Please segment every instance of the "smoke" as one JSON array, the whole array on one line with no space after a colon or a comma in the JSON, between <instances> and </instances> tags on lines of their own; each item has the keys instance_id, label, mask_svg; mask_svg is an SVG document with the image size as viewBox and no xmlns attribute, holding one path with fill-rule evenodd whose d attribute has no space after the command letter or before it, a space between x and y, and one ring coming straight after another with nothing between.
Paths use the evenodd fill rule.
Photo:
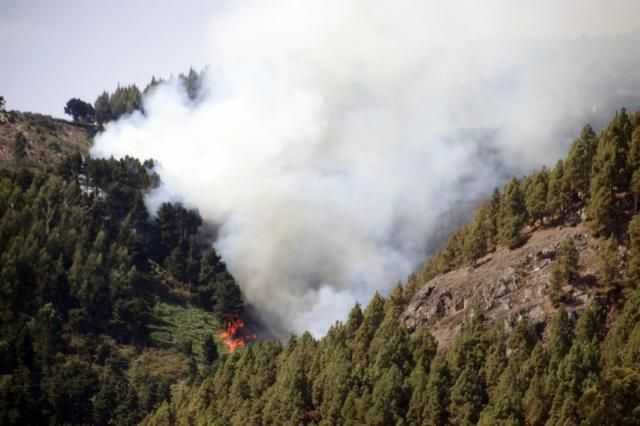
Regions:
<instances>
[{"instance_id":1,"label":"smoke","mask_svg":"<svg viewBox=\"0 0 640 426\"><path fill-rule=\"evenodd\" d=\"M192 102L175 82L164 83L144 99L145 115L137 113L111 124L96 138L93 156L132 156L156 159L163 186L148 198L151 206L171 198L197 207L205 218L222 226L216 246L248 298L276 331L324 333L335 320L343 319L356 300L365 304L376 290L384 292L415 269L459 212L468 213L468 203L486 196L507 174L524 172L565 155L570 141L588 121L599 124L621 106L637 107L640 96L640 36L634 22L640 9L637 1L375 1L367 0L307 2L293 0L230 2L211 21L209 45L211 69L206 73L204 96Z\"/></svg>"}]
</instances>

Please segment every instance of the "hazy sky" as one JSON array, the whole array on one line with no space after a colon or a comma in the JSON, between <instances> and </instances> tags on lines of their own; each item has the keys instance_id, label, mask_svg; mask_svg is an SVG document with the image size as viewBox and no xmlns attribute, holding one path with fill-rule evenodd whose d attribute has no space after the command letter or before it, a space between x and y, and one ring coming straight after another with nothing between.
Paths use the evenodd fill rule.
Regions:
<instances>
[{"instance_id":1,"label":"hazy sky","mask_svg":"<svg viewBox=\"0 0 640 426\"><path fill-rule=\"evenodd\" d=\"M114 90L118 83L145 85L152 75L166 76L185 71L192 65L198 69L207 64L206 51L209 19L223 8L225 0L142 1L138 0L85 1L79 0L0 0L0 95L4 96L10 109L37 111L62 116L64 103L73 96L93 102L102 89ZM568 28L593 35L625 32L637 26L636 18L640 2L635 5L626 0L595 1L584 3L571 0L516 2L505 0L489 0L464 5L463 10L469 10L469 6L485 8L491 6L504 21L511 21L518 32L537 33L540 23L551 28ZM438 9L455 8L462 5L457 1L443 3ZM459 30L465 31L475 12L466 14L464 25ZM528 17L524 26L521 19L512 19L512 13ZM571 25L557 25L559 19L571 18ZM603 17L603 5L609 16ZM442 31L449 37L452 31ZM542 4L554 7L538 7Z\"/></svg>"},{"instance_id":2,"label":"hazy sky","mask_svg":"<svg viewBox=\"0 0 640 426\"><path fill-rule=\"evenodd\" d=\"M146 85L152 75L163 76L187 71L190 65L200 69L205 63L205 43L208 19L223 6L220 0L145 1L129 0L93 1L69 0L0 0L0 95L5 97L9 109L25 110L63 116L63 106L70 97L77 97L93 102L102 89L113 90L118 83Z\"/></svg>"}]
</instances>

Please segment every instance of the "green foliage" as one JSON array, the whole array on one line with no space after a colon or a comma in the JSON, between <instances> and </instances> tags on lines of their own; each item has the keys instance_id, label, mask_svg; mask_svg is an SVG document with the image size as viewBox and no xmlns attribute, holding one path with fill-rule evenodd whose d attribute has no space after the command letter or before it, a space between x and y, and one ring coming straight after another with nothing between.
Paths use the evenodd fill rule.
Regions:
<instances>
[{"instance_id":1,"label":"green foliage","mask_svg":"<svg viewBox=\"0 0 640 426\"><path fill-rule=\"evenodd\" d=\"M616 424L632 424L638 413L638 392L640 384L640 292L634 291L617 322L605 337L604 312L598 303L583 310L575 324L565 309L560 309L544 333L525 320L517 321L509 333L499 326L487 328L480 315L465 323L449 351L437 353L434 340L424 327L410 334L394 320L398 290L386 300L377 295L363 313L357 305L346 324L337 323L320 341L307 334L291 338L283 348L278 342L263 341L221 359L221 363L191 396L163 404L145 424L160 424L169 420L178 424L314 424L323 425L390 424L429 425L464 424L534 424ZM363 338L370 342L366 355L360 345ZM566 252L563 256L572 257L569 243L564 243ZM607 414L609 407L615 407L616 413Z\"/></svg>"},{"instance_id":2,"label":"green foliage","mask_svg":"<svg viewBox=\"0 0 640 426\"><path fill-rule=\"evenodd\" d=\"M324 337L317 341L307 334L291 338L283 348L276 342L262 342L223 358L192 396L170 402L146 420L148 424L170 421L180 424L298 424L337 425L384 424L434 425L457 424L509 425L632 424L638 417L638 394L640 355L640 294L633 284L627 284L626 304L618 319L608 331L606 314L625 299L596 299L586 310L567 312L561 303L563 286L579 282L579 253L572 238L562 241L557 250L551 282L557 293L553 298L560 308L544 331L524 319L510 324L510 331L500 323L488 328L481 314L467 320L447 352L438 352L435 340L424 327L409 333L399 321L404 306L421 284L439 274L472 262L502 245L512 247L524 241L524 224L547 226L547 219L563 219L587 205L590 217L599 209L615 209L629 201L622 181L598 189L597 181L605 179L607 144L624 150L620 142L632 136L622 112L598 141L590 127L586 126L574 144L566 162L559 161L551 172L544 170L532 176L510 181L477 210L472 222L452 234L443 250L427 261L420 272L409 277L406 287L398 285L386 299L377 293L364 310L356 304L344 324L337 322ZM597 280L609 295L622 284L617 242L614 237L603 243ZM635 281L635 259L639 254L636 218L629 225L629 244L625 281ZM202 283L216 281L219 260L214 252L202 255L198 277ZM615 222L625 215L603 210L600 232L604 235L614 234ZM215 305L216 295L203 284L201 294ZM628 172L614 172L612 182L624 175L631 180L631 165ZM603 194L607 201L598 206L597 198Z\"/></svg>"},{"instance_id":3,"label":"green foliage","mask_svg":"<svg viewBox=\"0 0 640 426\"><path fill-rule=\"evenodd\" d=\"M469 263L474 264L476 260L484 256L487 252L487 232L483 227L484 221L481 219L475 222L471 227L467 236L464 242L464 251L466 259Z\"/></svg>"},{"instance_id":4,"label":"green foliage","mask_svg":"<svg viewBox=\"0 0 640 426\"><path fill-rule=\"evenodd\" d=\"M618 290L620 283L620 272L618 252L618 245L616 240L612 235L600 248L598 255L598 276L601 292L608 295Z\"/></svg>"},{"instance_id":5,"label":"green foliage","mask_svg":"<svg viewBox=\"0 0 640 426\"><path fill-rule=\"evenodd\" d=\"M546 210L548 187L548 173L547 169L543 167L541 171L531 177L531 181L525 193L526 208L529 216L533 222L539 221L542 226L543 220L547 210Z\"/></svg>"},{"instance_id":6,"label":"green foliage","mask_svg":"<svg viewBox=\"0 0 640 426\"><path fill-rule=\"evenodd\" d=\"M206 364L210 366L212 364L219 358L219 354L215 343L211 334L207 334L203 342L202 347L203 356Z\"/></svg>"},{"instance_id":7,"label":"green foliage","mask_svg":"<svg viewBox=\"0 0 640 426\"><path fill-rule=\"evenodd\" d=\"M588 209L588 213L591 220L591 227L595 234L605 236L610 235L615 223L617 212L614 193L605 187L592 187L592 195L589 201Z\"/></svg>"},{"instance_id":8,"label":"green foliage","mask_svg":"<svg viewBox=\"0 0 640 426\"><path fill-rule=\"evenodd\" d=\"M561 302L564 295L563 291L563 287L565 283L565 280L563 280L562 275L559 269L554 268L550 276L549 281L549 285L547 289L547 294L553 306L557 307Z\"/></svg>"},{"instance_id":9,"label":"green foliage","mask_svg":"<svg viewBox=\"0 0 640 426\"><path fill-rule=\"evenodd\" d=\"M199 282L197 272L202 254L211 253L210 241L198 239L198 229L203 222L198 213L178 205L167 205L163 209L170 214L154 219L150 217L142 200L146 191L157 185L157 179L150 171L153 163L126 158L119 160L84 160L73 157L63 162L58 173L33 173L25 169L4 172L0 180L0 309L3 320L0 330L0 424L133 424L171 397L171 386L182 380L198 378L198 362L211 369L218 355L211 335L219 329L220 319L190 291L202 284L212 286L212 292L219 292L218 310L230 310L238 316L242 311L242 298L233 279L215 253L208 256L214 259L212 277L205 283ZM184 270L174 276L157 266L179 250L185 253ZM179 352L188 340L193 350Z\"/></svg>"},{"instance_id":10,"label":"green foliage","mask_svg":"<svg viewBox=\"0 0 640 426\"><path fill-rule=\"evenodd\" d=\"M593 162L592 175L590 185L591 198L588 205L588 214L592 222L592 228L597 235L607 236L616 231L615 225L619 218L623 206L622 199L615 195L619 193L625 193L629 191L634 170L630 170L628 166L635 166L637 153L635 146L633 156L628 156L629 146L631 139L632 125L626 112L623 108L615 117L601 136Z\"/></svg>"},{"instance_id":11,"label":"green foliage","mask_svg":"<svg viewBox=\"0 0 640 426\"><path fill-rule=\"evenodd\" d=\"M179 74L179 79L183 86L188 96L191 100L195 100L201 93L202 89L202 73L198 73L192 68L190 68L188 74Z\"/></svg>"},{"instance_id":12,"label":"green foliage","mask_svg":"<svg viewBox=\"0 0 640 426\"><path fill-rule=\"evenodd\" d=\"M513 248L519 246L524 242L524 238L521 232L526 220L526 210L524 196L520 186L520 182L516 178L512 178L510 182L505 186L500 205L499 216L499 222L500 224L498 236L500 242L505 245Z\"/></svg>"},{"instance_id":13,"label":"green foliage","mask_svg":"<svg viewBox=\"0 0 640 426\"><path fill-rule=\"evenodd\" d=\"M136 84L124 87L118 86L114 92L110 94L106 91L99 95L94 104L95 108L95 116L97 124L101 126L109 121L116 120L125 114L130 114L136 111L142 111L142 95Z\"/></svg>"},{"instance_id":14,"label":"green foliage","mask_svg":"<svg viewBox=\"0 0 640 426\"><path fill-rule=\"evenodd\" d=\"M560 218L564 218L567 212L569 197L568 180L565 176L564 165L564 160L558 160L549 177L548 191L546 208L549 213L553 215L559 215Z\"/></svg>"},{"instance_id":15,"label":"green foliage","mask_svg":"<svg viewBox=\"0 0 640 426\"><path fill-rule=\"evenodd\" d=\"M95 111L95 121L101 127L108 122L117 120L124 115L133 113L136 111L143 112L143 106L142 97L165 80L153 78L142 92L135 84L126 86L118 86L113 93L105 91L97 97L94 103ZM205 71L198 73L192 67L187 74L179 74L178 81L184 89L189 99L196 101L203 91L203 75Z\"/></svg>"},{"instance_id":16,"label":"green foliage","mask_svg":"<svg viewBox=\"0 0 640 426\"><path fill-rule=\"evenodd\" d=\"M93 124L95 117L95 111L92 105L77 98L71 98L66 104L64 108L65 114L72 116L74 122L89 124Z\"/></svg>"},{"instance_id":17,"label":"green foliage","mask_svg":"<svg viewBox=\"0 0 640 426\"><path fill-rule=\"evenodd\" d=\"M216 290L214 294L215 301L213 311L221 320L228 320L239 316L242 312L244 308L244 304L240 290L240 289L229 273L225 273L222 278L218 278L218 282L216 284Z\"/></svg>"},{"instance_id":18,"label":"green foliage","mask_svg":"<svg viewBox=\"0 0 640 426\"><path fill-rule=\"evenodd\" d=\"M364 310L356 304L345 323L338 322L319 341L307 333L291 337L287 343L265 340L229 354L219 350L214 338L222 321L240 315L244 307L241 292L213 247L198 232L203 222L197 212L172 203L162 205L153 219L145 209L144 193L158 184L150 163L132 159L83 161L79 156L66 159L55 174L5 171L0 178L0 408L0 424L234 424L315 424L319 425L456 424L635 424L640 414L640 293L637 287L640 252L640 226L636 217L629 224L627 258L622 260L614 236L601 243L597 280L606 298L570 315L561 305L562 287L579 278L579 257L573 239L561 243L551 279L552 299L561 307L544 332L525 320L487 326L481 314L467 320L447 352L437 350L436 341L426 328L408 331L399 320L407 301L428 278L476 260L494 250L522 244L526 224L545 226L548 218L561 218L578 211L586 202L594 231L601 235L623 235L619 228L628 224L630 199L640 193L634 180L639 165L638 118L629 118L623 109L598 139L588 126L576 140L566 161L528 177L511 180L476 212L473 222L453 234L447 243L404 287L400 284L385 298L376 293ZM141 108L139 89L130 86L96 99L96 118L100 124ZM201 89L198 74L192 71L180 77L190 98L196 102ZM624 278L620 269L621 261L626 260Z\"/></svg>"},{"instance_id":19,"label":"green foliage","mask_svg":"<svg viewBox=\"0 0 640 426\"><path fill-rule=\"evenodd\" d=\"M209 312L192 305L184 305L169 303L163 301L159 301L155 303L151 312L151 320L149 326L149 337L154 346L168 348L180 346L183 341L188 340L194 343L193 347L197 352L203 347L203 343L211 333L221 330L220 320L211 312ZM203 354L203 358L207 357Z\"/></svg>"},{"instance_id":20,"label":"green foliage","mask_svg":"<svg viewBox=\"0 0 640 426\"><path fill-rule=\"evenodd\" d=\"M573 142L567 158L564 177L567 185L576 197L584 199L587 197L590 185L591 173L593 159L597 145L597 137L591 126L587 125L582 130L580 137Z\"/></svg>"},{"instance_id":21,"label":"green foliage","mask_svg":"<svg viewBox=\"0 0 640 426\"><path fill-rule=\"evenodd\" d=\"M13 143L11 147L13 156L16 162L18 163L22 162L25 158L27 154L27 149L28 143L26 138L22 132L19 132L15 135Z\"/></svg>"},{"instance_id":22,"label":"green foliage","mask_svg":"<svg viewBox=\"0 0 640 426\"><path fill-rule=\"evenodd\" d=\"M550 299L554 306L558 306L563 296L562 287L566 284L570 284L579 277L579 254L575 246L574 240L570 237L561 242L556 254L557 259L550 277L548 292Z\"/></svg>"},{"instance_id":23,"label":"green foliage","mask_svg":"<svg viewBox=\"0 0 640 426\"><path fill-rule=\"evenodd\" d=\"M113 115L111 108L110 99L109 93L105 91L97 98L94 104L95 110L95 116L97 124L101 126L112 119Z\"/></svg>"}]
</instances>

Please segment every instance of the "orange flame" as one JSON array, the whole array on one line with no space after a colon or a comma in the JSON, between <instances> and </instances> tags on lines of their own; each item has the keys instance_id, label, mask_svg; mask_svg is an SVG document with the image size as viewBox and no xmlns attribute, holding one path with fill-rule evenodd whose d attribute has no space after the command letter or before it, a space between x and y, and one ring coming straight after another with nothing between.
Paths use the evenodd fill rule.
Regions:
<instances>
[{"instance_id":1,"label":"orange flame","mask_svg":"<svg viewBox=\"0 0 640 426\"><path fill-rule=\"evenodd\" d=\"M226 346L229 352L233 352L237 349L245 346L247 342L256 338L255 334L242 335L241 330L245 327L245 323L240 318L232 318L234 319L227 320L225 326L225 331L220 333L220 337Z\"/></svg>"}]
</instances>

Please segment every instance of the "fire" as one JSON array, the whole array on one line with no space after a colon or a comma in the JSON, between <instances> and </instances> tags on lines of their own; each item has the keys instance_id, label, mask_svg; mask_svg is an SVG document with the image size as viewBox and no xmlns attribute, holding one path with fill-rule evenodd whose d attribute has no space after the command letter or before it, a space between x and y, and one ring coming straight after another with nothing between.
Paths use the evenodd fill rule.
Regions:
<instances>
[{"instance_id":1,"label":"fire","mask_svg":"<svg viewBox=\"0 0 640 426\"><path fill-rule=\"evenodd\" d=\"M245 327L245 323L240 318L233 318L226 321L225 327L225 331L220 333L220 337L227 347L229 352L233 352L237 349L245 346L247 342L256 338L256 334L243 334L241 330Z\"/></svg>"}]
</instances>

